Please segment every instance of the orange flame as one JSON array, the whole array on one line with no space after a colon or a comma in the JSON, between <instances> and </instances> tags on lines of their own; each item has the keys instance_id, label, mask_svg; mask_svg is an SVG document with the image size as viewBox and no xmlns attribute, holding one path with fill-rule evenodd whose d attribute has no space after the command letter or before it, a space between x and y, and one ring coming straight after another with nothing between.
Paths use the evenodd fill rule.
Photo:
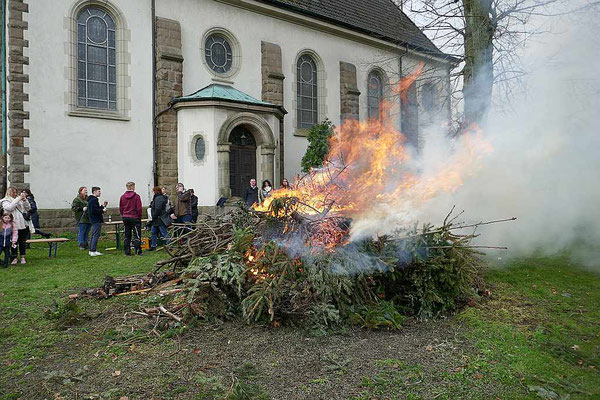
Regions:
<instances>
[{"instance_id":1,"label":"orange flame","mask_svg":"<svg viewBox=\"0 0 600 400\"><path fill-rule=\"evenodd\" d=\"M272 203L277 199L295 199L290 203L297 212L306 215L336 216L353 219L353 227L363 219L369 218L371 224L385 224L387 216L395 212L410 213L428 200L443 193L456 190L471 173L481 156L492 149L483 138L481 130L474 126L459 138L459 150L432 171L420 171L411 160L410 152L405 146L406 139L393 125L388 112L391 103L383 102L381 109L381 118L361 122L353 120L344 121L335 131L335 135L330 139L330 149L322 168L311 170L309 174L295 181L292 189L280 189L273 192L262 204L253 206L256 211L269 212L276 216L286 215L286 209L275 210ZM329 249L347 241L348 230L340 227L339 220L324 218L318 227L311 232L310 244ZM420 75L424 64L420 63L416 71L395 84L393 89L403 96Z\"/></svg>"}]
</instances>

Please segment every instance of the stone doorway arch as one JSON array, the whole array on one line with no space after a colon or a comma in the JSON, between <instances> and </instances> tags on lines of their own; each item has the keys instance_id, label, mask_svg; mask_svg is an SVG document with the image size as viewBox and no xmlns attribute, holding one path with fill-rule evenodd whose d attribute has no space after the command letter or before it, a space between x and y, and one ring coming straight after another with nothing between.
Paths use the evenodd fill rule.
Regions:
<instances>
[{"instance_id":1,"label":"stone doorway arch","mask_svg":"<svg viewBox=\"0 0 600 400\"><path fill-rule=\"evenodd\" d=\"M256 163L257 181L268 179L274 183L274 164L276 141L272 130L266 121L258 115L247 112L241 112L231 116L224 122L219 131L217 144L218 170L218 177L219 195L223 197L231 197L230 178L230 159L231 143L229 140L231 133L236 127L242 126L252 133L256 143Z\"/></svg>"}]
</instances>

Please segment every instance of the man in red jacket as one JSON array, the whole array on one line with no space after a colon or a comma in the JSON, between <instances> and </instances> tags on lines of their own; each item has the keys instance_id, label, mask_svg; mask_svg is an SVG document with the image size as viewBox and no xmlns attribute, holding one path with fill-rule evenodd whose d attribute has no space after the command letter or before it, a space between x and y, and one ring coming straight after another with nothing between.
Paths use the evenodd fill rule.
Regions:
<instances>
[{"instance_id":1,"label":"man in red jacket","mask_svg":"<svg viewBox=\"0 0 600 400\"><path fill-rule=\"evenodd\" d=\"M142 204L140 196L135 191L135 182L128 182L126 185L126 191L120 198L119 209L123 221L125 234L124 243L124 249L126 257L131 255L131 245L132 231L134 236L133 244L136 254L140 255L142 254L141 245L141 230Z\"/></svg>"}]
</instances>

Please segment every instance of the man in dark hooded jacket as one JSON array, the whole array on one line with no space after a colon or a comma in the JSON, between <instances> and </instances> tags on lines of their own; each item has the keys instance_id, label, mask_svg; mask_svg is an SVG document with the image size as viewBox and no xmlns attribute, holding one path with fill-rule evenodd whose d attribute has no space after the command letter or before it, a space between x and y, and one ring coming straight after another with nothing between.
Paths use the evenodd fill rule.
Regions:
<instances>
[{"instance_id":1,"label":"man in dark hooded jacket","mask_svg":"<svg viewBox=\"0 0 600 400\"><path fill-rule=\"evenodd\" d=\"M135 182L128 182L126 185L126 191L120 198L119 208L122 218L124 226L124 251L126 256L131 255L131 247L132 231L133 233L133 243L136 254L142 255L141 244L141 230L142 204L140 196L135 191Z\"/></svg>"},{"instance_id":2,"label":"man in dark hooded jacket","mask_svg":"<svg viewBox=\"0 0 600 400\"><path fill-rule=\"evenodd\" d=\"M87 215L88 213L92 225L91 232L91 238L89 248L89 256L99 256L103 254L97 251L97 245L101 231L101 227L104 221L103 216L107 209L108 201L104 201L102 205L99 204L99 198L101 195L101 187L92 187L92 195L88 196L87 203Z\"/></svg>"},{"instance_id":3,"label":"man in dark hooded jacket","mask_svg":"<svg viewBox=\"0 0 600 400\"><path fill-rule=\"evenodd\" d=\"M252 178L250 181L250 186L246 188L243 199L244 203L248 209L249 208L255 203L259 203L258 196L258 188L256 184L256 179Z\"/></svg>"}]
</instances>

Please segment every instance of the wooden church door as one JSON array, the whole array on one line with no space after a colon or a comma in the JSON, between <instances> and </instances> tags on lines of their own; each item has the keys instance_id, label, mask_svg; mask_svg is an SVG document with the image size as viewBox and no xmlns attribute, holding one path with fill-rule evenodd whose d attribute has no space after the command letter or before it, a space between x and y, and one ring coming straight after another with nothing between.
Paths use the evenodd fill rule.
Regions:
<instances>
[{"instance_id":1,"label":"wooden church door","mask_svg":"<svg viewBox=\"0 0 600 400\"><path fill-rule=\"evenodd\" d=\"M250 131L242 126L238 126L233 129L229 137L230 147L229 163L231 196L243 197L245 189L249 186L249 180L256 177L256 151L257 147L254 137Z\"/></svg>"}]
</instances>

